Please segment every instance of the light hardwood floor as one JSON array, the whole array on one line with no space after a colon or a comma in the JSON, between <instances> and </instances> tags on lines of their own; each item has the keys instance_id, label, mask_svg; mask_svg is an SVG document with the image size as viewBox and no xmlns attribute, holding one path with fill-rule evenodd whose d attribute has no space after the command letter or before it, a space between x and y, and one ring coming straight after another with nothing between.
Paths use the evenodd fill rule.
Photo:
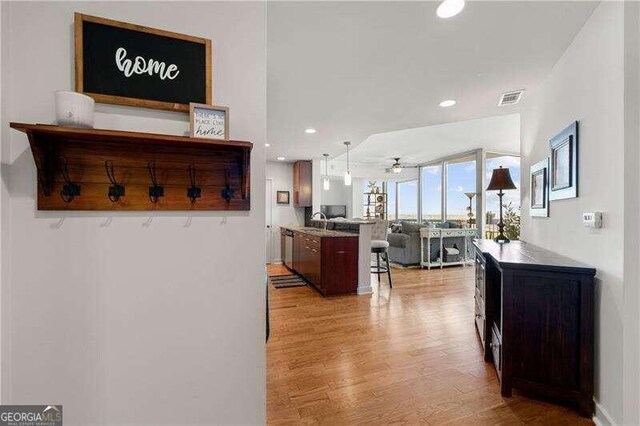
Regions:
<instances>
[{"instance_id":1,"label":"light hardwood floor","mask_svg":"<svg viewBox=\"0 0 640 426\"><path fill-rule=\"evenodd\" d=\"M570 409L529 398L515 392L512 398L501 398L495 371L483 361L480 344L474 327L473 268L454 267L442 270L393 269L394 288L390 291L385 278L380 287L375 286L373 295L324 298L309 287L278 289L269 286L272 335L267 345L267 415L269 424L366 424L370 425L395 423L456 424L593 424ZM287 273L285 267L274 265L269 267L270 275Z\"/></svg>"}]
</instances>

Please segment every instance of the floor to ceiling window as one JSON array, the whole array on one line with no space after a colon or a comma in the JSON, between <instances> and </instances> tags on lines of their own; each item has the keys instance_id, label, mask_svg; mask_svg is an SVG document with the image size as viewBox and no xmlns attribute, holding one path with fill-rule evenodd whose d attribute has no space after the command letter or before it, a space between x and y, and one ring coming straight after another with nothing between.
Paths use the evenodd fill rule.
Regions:
<instances>
[{"instance_id":1,"label":"floor to ceiling window","mask_svg":"<svg viewBox=\"0 0 640 426\"><path fill-rule=\"evenodd\" d=\"M418 219L418 179L401 182L398 182L397 187L397 203L398 219Z\"/></svg>"},{"instance_id":2,"label":"floor to ceiling window","mask_svg":"<svg viewBox=\"0 0 640 426\"><path fill-rule=\"evenodd\" d=\"M506 191L503 200L503 214L506 212L520 216L520 190L520 179L521 175L520 166L520 157L511 155L488 153L485 166L485 176L487 183L490 181L493 170L501 166L509 169L513 181L518 188L517 190ZM497 232L497 224L499 220L499 199L495 192L488 192L486 198L486 211L484 220L487 227L487 237L492 237L493 233Z\"/></svg>"},{"instance_id":3,"label":"floor to ceiling window","mask_svg":"<svg viewBox=\"0 0 640 426\"><path fill-rule=\"evenodd\" d=\"M397 220L396 211L396 183L391 181L386 183L387 201L387 220Z\"/></svg>"},{"instance_id":4,"label":"floor to ceiling window","mask_svg":"<svg viewBox=\"0 0 640 426\"><path fill-rule=\"evenodd\" d=\"M446 167L446 220L455 221L461 224L469 222L469 198L466 194L475 194L476 190L476 155L472 154L467 156L445 161ZM473 215L472 224L475 224L476 210L475 202L471 202L471 211Z\"/></svg>"},{"instance_id":5,"label":"floor to ceiling window","mask_svg":"<svg viewBox=\"0 0 640 426\"><path fill-rule=\"evenodd\" d=\"M487 153L485 164L478 166L477 161L480 156L480 151L475 151L437 161L420 167L420 179L387 184L388 200L387 212L389 220L412 219L420 219L424 221L438 222L444 220L457 222L463 226L482 227L485 235L490 235L498 220L498 197L491 193L486 194L486 212L478 219L478 198L483 194L478 194L477 169L485 171L485 187L489 182L493 169L501 166L510 168L512 178L518 187L520 183L520 157L511 155ZM504 197L504 203L519 219L520 213L520 189L507 192ZM469 224L469 206L473 214L471 224Z\"/></svg>"},{"instance_id":6,"label":"floor to ceiling window","mask_svg":"<svg viewBox=\"0 0 640 426\"><path fill-rule=\"evenodd\" d=\"M442 165L438 164L424 167L421 168L421 206L422 220L433 221L442 221Z\"/></svg>"}]
</instances>

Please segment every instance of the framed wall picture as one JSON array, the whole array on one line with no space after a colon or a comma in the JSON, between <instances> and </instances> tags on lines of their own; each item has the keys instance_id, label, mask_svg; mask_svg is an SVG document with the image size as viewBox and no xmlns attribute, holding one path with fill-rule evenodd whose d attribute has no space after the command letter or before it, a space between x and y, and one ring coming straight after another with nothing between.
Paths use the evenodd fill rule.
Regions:
<instances>
[{"instance_id":1,"label":"framed wall picture","mask_svg":"<svg viewBox=\"0 0 640 426\"><path fill-rule=\"evenodd\" d=\"M229 111L227 107L223 107L204 104L190 103L190 136L196 138L220 139L229 140Z\"/></svg>"},{"instance_id":2,"label":"framed wall picture","mask_svg":"<svg viewBox=\"0 0 640 426\"><path fill-rule=\"evenodd\" d=\"M287 205L290 204L290 192L288 191L277 191L277 204Z\"/></svg>"},{"instance_id":3,"label":"framed wall picture","mask_svg":"<svg viewBox=\"0 0 640 426\"><path fill-rule=\"evenodd\" d=\"M76 13L74 27L75 49L75 90L92 97L97 102L188 112L190 102L212 104L212 53L211 40L113 20Z\"/></svg>"},{"instance_id":4,"label":"framed wall picture","mask_svg":"<svg viewBox=\"0 0 640 426\"><path fill-rule=\"evenodd\" d=\"M550 140L549 195L550 200L556 200L574 198L578 197L578 122L576 121L563 130Z\"/></svg>"},{"instance_id":5,"label":"framed wall picture","mask_svg":"<svg viewBox=\"0 0 640 426\"><path fill-rule=\"evenodd\" d=\"M547 158L531 166L530 171L530 196L531 200L530 207L530 216L535 217L549 217L549 200L548 181L549 159Z\"/></svg>"}]
</instances>

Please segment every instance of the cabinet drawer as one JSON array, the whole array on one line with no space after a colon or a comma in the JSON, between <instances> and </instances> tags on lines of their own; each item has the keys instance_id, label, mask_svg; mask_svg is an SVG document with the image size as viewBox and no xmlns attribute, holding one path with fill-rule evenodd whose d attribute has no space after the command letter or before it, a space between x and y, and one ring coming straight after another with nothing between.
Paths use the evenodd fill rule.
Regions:
<instances>
[{"instance_id":1,"label":"cabinet drawer","mask_svg":"<svg viewBox=\"0 0 640 426\"><path fill-rule=\"evenodd\" d=\"M501 340L499 333L494 325L491 330L491 337L490 346L492 353L493 362L499 377L502 377Z\"/></svg>"}]
</instances>

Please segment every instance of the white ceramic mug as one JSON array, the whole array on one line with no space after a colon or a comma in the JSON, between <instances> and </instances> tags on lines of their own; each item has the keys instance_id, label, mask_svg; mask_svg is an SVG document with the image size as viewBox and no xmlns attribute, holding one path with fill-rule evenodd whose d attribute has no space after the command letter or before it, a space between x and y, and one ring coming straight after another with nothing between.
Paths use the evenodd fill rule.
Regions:
<instances>
[{"instance_id":1,"label":"white ceramic mug","mask_svg":"<svg viewBox=\"0 0 640 426\"><path fill-rule=\"evenodd\" d=\"M94 115L95 101L91 97L78 93L70 91L55 91L56 121L58 125L63 126L93 128L94 124Z\"/></svg>"}]
</instances>

